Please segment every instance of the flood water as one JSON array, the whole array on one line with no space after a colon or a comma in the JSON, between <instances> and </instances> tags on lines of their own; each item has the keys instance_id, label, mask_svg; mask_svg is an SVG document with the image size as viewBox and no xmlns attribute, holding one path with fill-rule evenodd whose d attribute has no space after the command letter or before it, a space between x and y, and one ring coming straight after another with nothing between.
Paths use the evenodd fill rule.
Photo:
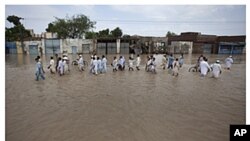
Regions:
<instances>
[{"instance_id":1,"label":"flood water","mask_svg":"<svg viewBox=\"0 0 250 141\"><path fill-rule=\"evenodd\" d=\"M71 72L61 77L57 74L52 74L46 69L45 80L35 81L35 56L15 55L6 55L6 82L6 140L9 141L229 141L229 124L245 124L246 81L246 70L245 55L235 56L235 64L233 64L231 71L223 70L221 77L217 79L210 78L211 74L204 78L200 77L198 73L194 72L188 72L188 68L196 61L198 55L185 55L185 65L180 69L178 77L173 77L168 70L163 70L157 65L157 74L152 74L144 71L146 55L142 56L141 71L128 71L127 67L125 71L112 72L110 64L114 55L108 55L108 73L95 76L88 73L88 71L83 72L79 72L76 66L71 66ZM213 63L216 59L220 59L222 63L228 55L207 55L209 63ZM44 68L48 65L50 56L43 56ZM160 64L162 55L156 55L157 61ZM84 59L89 61L89 55L84 55ZM77 56L68 56L73 60ZM128 55L126 55L126 60L128 60Z\"/></svg>"}]
</instances>

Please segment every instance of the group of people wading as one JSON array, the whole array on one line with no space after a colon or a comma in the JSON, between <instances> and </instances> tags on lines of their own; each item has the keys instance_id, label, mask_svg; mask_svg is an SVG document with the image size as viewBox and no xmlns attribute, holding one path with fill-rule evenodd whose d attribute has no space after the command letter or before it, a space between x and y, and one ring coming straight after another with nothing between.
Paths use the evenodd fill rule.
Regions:
<instances>
[{"instance_id":1,"label":"group of people wading","mask_svg":"<svg viewBox=\"0 0 250 141\"><path fill-rule=\"evenodd\" d=\"M70 61L67 55L63 55L60 58L57 53L55 56L55 62L53 56L51 56L49 64L47 68L48 68L51 74L58 73L61 77L65 74L70 74ZM218 78L222 71L220 60L216 60L216 62L211 65L208 64L208 60L204 55L200 55L197 61L196 67L202 77L206 76L208 72L212 72L212 77ZM179 57L174 57L172 53L168 55L168 57L165 53L162 57L162 60L160 66L164 70L166 69L171 70L172 75L178 77L180 68L184 65L184 57L182 53ZM93 54L90 59L89 68L89 73L96 75L108 72L107 66L108 62L105 56L99 57L95 54ZM118 60L115 55L111 64L113 72L120 71L124 71L126 64L126 60L124 56L120 56ZM141 60L139 53L135 59L130 55L127 65L128 67L128 71L134 71L134 66L138 72L139 70L140 72ZM145 68L145 72L150 72L156 74L156 68L157 64L155 56L153 55L147 57ZM35 57L36 65L36 73L35 73L37 82L41 77L44 81L45 77L44 74L45 72L43 68L43 64L40 56ZM79 72L84 72L88 63L84 60L82 55L79 55L77 59L71 63L74 65L78 65ZM231 66L233 62L232 56L225 59L225 63L226 69L230 70Z\"/></svg>"}]
</instances>

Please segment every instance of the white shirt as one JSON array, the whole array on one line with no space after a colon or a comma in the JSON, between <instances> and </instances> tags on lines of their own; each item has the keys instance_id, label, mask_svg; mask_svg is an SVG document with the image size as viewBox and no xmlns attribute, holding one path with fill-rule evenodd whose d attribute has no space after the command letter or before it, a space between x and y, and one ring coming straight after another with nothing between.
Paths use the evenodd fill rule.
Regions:
<instances>
[{"instance_id":1,"label":"white shirt","mask_svg":"<svg viewBox=\"0 0 250 141\"><path fill-rule=\"evenodd\" d=\"M213 76L218 77L221 71L222 71L221 66L220 64L216 63L215 63L211 65L212 71Z\"/></svg>"},{"instance_id":2,"label":"white shirt","mask_svg":"<svg viewBox=\"0 0 250 141\"><path fill-rule=\"evenodd\" d=\"M83 58L81 56L78 62L78 64L84 65L83 64Z\"/></svg>"},{"instance_id":3,"label":"white shirt","mask_svg":"<svg viewBox=\"0 0 250 141\"><path fill-rule=\"evenodd\" d=\"M98 61L97 60L93 60L93 64L95 68L96 70L98 66Z\"/></svg>"},{"instance_id":4,"label":"white shirt","mask_svg":"<svg viewBox=\"0 0 250 141\"><path fill-rule=\"evenodd\" d=\"M229 57L225 59L226 66L229 68L230 68L233 62L233 59L230 57Z\"/></svg>"},{"instance_id":5,"label":"white shirt","mask_svg":"<svg viewBox=\"0 0 250 141\"><path fill-rule=\"evenodd\" d=\"M129 60L129 67L133 67L133 64L134 60Z\"/></svg>"},{"instance_id":6,"label":"white shirt","mask_svg":"<svg viewBox=\"0 0 250 141\"><path fill-rule=\"evenodd\" d=\"M52 59L51 58L50 63L51 67L54 67L54 60Z\"/></svg>"},{"instance_id":7,"label":"white shirt","mask_svg":"<svg viewBox=\"0 0 250 141\"><path fill-rule=\"evenodd\" d=\"M141 58L139 57L137 57L137 66L139 66L141 61Z\"/></svg>"},{"instance_id":8,"label":"white shirt","mask_svg":"<svg viewBox=\"0 0 250 141\"><path fill-rule=\"evenodd\" d=\"M210 71L210 67L206 61L201 61L200 64L201 73L202 75L206 75L208 71L209 69Z\"/></svg>"}]
</instances>

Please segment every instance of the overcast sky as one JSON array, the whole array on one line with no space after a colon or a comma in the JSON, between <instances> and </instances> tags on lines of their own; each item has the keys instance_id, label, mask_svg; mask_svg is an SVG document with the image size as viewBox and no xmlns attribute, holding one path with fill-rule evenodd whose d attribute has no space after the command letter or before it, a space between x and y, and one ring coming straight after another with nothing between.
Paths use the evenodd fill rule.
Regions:
<instances>
[{"instance_id":1,"label":"overcast sky","mask_svg":"<svg viewBox=\"0 0 250 141\"><path fill-rule=\"evenodd\" d=\"M225 35L246 35L246 6L242 5L222 5L218 6L210 5L177 5L179 6L171 5L167 5L163 6L157 5L152 6L140 5L135 6L127 5L69 5L65 6L61 5L56 6L46 5L6 5L6 9L5 18L10 15L15 15L25 18L22 22L27 29L34 29L35 33L38 34L45 31L49 23L56 19L53 17L65 18L66 15L71 16L77 14L83 14L89 17L93 21L97 22L94 31L102 30L108 28L111 30L116 27L120 27L124 34L150 36L165 36L168 30L178 34L182 32L201 32L202 34ZM6 27L14 26L6 20Z\"/></svg>"}]
</instances>

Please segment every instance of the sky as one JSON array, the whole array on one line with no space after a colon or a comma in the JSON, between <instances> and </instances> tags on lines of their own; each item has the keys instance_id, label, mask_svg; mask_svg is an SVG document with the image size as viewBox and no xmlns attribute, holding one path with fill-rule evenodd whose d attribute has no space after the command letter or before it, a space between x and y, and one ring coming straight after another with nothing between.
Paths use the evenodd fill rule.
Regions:
<instances>
[{"instance_id":1,"label":"sky","mask_svg":"<svg viewBox=\"0 0 250 141\"><path fill-rule=\"evenodd\" d=\"M117 27L121 27L123 34L147 36L165 36L168 31L174 32L178 34L182 32L201 32L202 34L221 35L246 35L246 5L5 5L5 19L10 15L16 15L25 19L21 21L27 29L34 29L35 34L40 34L45 31L49 23L54 21L55 17L64 18L67 16L72 16L78 14L83 14L89 17L91 21L97 21L93 31L99 31L108 28L112 30ZM12 27L13 25L6 20L5 21L5 27Z\"/></svg>"}]
</instances>

